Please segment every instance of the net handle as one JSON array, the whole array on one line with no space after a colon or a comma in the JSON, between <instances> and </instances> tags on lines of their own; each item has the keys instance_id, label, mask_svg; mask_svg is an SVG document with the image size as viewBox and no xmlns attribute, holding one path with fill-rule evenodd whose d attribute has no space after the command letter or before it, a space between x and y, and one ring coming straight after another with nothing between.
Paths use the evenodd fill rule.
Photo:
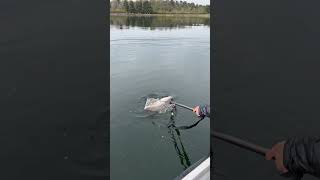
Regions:
<instances>
[{"instance_id":1,"label":"net handle","mask_svg":"<svg viewBox=\"0 0 320 180\"><path fill-rule=\"evenodd\" d=\"M254 152L263 156L265 156L269 149L252 143L238 138L236 137L219 132L215 131L213 131L212 130L211 135L216 138L232 144L237 146L248 150Z\"/></svg>"},{"instance_id":2,"label":"net handle","mask_svg":"<svg viewBox=\"0 0 320 180\"><path fill-rule=\"evenodd\" d=\"M172 103L180 107L193 111L194 109L185 105L179 103L173 102Z\"/></svg>"},{"instance_id":3,"label":"net handle","mask_svg":"<svg viewBox=\"0 0 320 180\"><path fill-rule=\"evenodd\" d=\"M228 143L232 144L241 148L246 149L250 151L254 152L260 155L265 156L266 154L270 149L257 145L247 141L241 139L233 136L216 131L211 131L211 134L213 137ZM282 176L287 177L291 177L294 179L301 179L288 172L286 173L279 174ZM179 103L173 102L171 102L183 108L193 111L194 109L185 105ZM275 160L274 156L272 159Z\"/></svg>"},{"instance_id":4,"label":"net handle","mask_svg":"<svg viewBox=\"0 0 320 180\"><path fill-rule=\"evenodd\" d=\"M230 135L215 131L212 131L211 135L216 138L232 144L237 146L251 151L261 155L264 156L269 150L269 149L252 143L241 139ZM193 111L193 108L187 106L179 103L173 102L171 102L178 106L189 110Z\"/></svg>"}]
</instances>

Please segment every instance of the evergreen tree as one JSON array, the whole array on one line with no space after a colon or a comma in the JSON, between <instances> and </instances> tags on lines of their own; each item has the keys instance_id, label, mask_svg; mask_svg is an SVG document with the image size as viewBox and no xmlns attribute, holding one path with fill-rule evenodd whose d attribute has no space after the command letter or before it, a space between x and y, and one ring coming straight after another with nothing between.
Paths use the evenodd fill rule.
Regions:
<instances>
[{"instance_id":1,"label":"evergreen tree","mask_svg":"<svg viewBox=\"0 0 320 180\"><path fill-rule=\"evenodd\" d=\"M137 0L139 1L136 1L135 5L136 3L135 11L136 9L136 13L143 13L143 6L142 8L143 5L142 0Z\"/></svg>"},{"instance_id":2,"label":"evergreen tree","mask_svg":"<svg viewBox=\"0 0 320 180\"><path fill-rule=\"evenodd\" d=\"M173 8L175 5L175 1L174 0L170 0L170 4Z\"/></svg>"},{"instance_id":3,"label":"evergreen tree","mask_svg":"<svg viewBox=\"0 0 320 180\"><path fill-rule=\"evenodd\" d=\"M129 5L127 0L124 0L123 5L126 12L129 12Z\"/></svg>"},{"instance_id":4,"label":"evergreen tree","mask_svg":"<svg viewBox=\"0 0 320 180\"><path fill-rule=\"evenodd\" d=\"M135 13L136 11L135 12L135 7L133 1L129 1L129 8L128 12L131 13Z\"/></svg>"},{"instance_id":5,"label":"evergreen tree","mask_svg":"<svg viewBox=\"0 0 320 180\"><path fill-rule=\"evenodd\" d=\"M152 14L153 13L153 9L149 1L147 0L143 2L143 13L148 14Z\"/></svg>"}]
</instances>

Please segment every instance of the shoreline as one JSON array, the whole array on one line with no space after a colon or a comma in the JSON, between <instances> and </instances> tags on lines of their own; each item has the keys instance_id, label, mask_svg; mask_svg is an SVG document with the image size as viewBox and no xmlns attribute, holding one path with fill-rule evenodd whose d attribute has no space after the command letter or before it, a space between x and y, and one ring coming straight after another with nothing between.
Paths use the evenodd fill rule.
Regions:
<instances>
[{"instance_id":1,"label":"shoreline","mask_svg":"<svg viewBox=\"0 0 320 180\"><path fill-rule=\"evenodd\" d=\"M128 16L145 17L162 16L171 17L175 16L186 17L203 17L210 18L210 14L192 14L184 13L186 14L181 13L161 14L144 14L128 13L118 13L112 12L114 13L110 13L110 16Z\"/></svg>"}]
</instances>

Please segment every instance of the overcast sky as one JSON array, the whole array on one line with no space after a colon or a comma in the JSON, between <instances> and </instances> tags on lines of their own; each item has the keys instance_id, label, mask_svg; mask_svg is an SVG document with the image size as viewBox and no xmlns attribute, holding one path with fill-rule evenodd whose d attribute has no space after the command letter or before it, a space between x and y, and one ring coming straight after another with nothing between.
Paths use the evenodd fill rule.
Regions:
<instances>
[{"instance_id":1,"label":"overcast sky","mask_svg":"<svg viewBox=\"0 0 320 180\"><path fill-rule=\"evenodd\" d=\"M193 2L196 4L209 5L210 4L210 0L184 0L182 1Z\"/></svg>"}]
</instances>

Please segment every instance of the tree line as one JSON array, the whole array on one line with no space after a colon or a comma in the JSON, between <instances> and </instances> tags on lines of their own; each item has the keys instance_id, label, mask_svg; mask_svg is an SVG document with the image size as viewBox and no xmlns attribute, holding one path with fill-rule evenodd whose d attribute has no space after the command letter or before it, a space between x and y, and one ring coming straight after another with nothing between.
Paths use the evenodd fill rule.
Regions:
<instances>
[{"instance_id":1,"label":"tree line","mask_svg":"<svg viewBox=\"0 0 320 180\"><path fill-rule=\"evenodd\" d=\"M201 25L210 26L210 20L209 18L194 16L189 17L183 16L111 16L110 19L110 25L114 25L118 28L120 29L128 27L138 27L147 28L151 30L155 29L162 30L180 28L184 28L187 26L192 26Z\"/></svg>"},{"instance_id":2,"label":"tree line","mask_svg":"<svg viewBox=\"0 0 320 180\"><path fill-rule=\"evenodd\" d=\"M113 0L111 1L110 2L110 7L111 13L127 13L148 14L184 14L188 13L197 14L206 14L210 12L210 6L208 5L200 5L193 3L189 3L185 1L163 0L138 0L134 1L130 0Z\"/></svg>"}]
</instances>

